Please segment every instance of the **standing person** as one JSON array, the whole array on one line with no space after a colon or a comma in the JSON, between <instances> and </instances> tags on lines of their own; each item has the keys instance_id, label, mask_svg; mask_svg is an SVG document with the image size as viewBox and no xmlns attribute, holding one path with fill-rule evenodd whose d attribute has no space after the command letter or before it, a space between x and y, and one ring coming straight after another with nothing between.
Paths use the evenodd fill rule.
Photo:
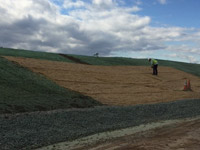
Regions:
<instances>
[{"instance_id":1,"label":"standing person","mask_svg":"<svg viewBox=\"0 0 200 150\"><path fill-rule=\"evenodd\" d=\"M153 75L158 75L158 70L157 72L158 65L158 61L154 59L149 58L150 59L148 59L150 63L151 61L151 66L153 69Z\"/></svg>"}]
</instances>

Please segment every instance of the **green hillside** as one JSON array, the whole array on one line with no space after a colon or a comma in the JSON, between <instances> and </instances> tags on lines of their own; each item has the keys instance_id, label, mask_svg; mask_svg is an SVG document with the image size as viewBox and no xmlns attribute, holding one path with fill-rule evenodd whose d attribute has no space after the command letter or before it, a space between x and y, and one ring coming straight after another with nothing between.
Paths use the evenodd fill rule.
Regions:
<instances>
[{"instance_id":1,"label":"green hillside","mask_svg":"<svg viewBox=\"0 0 200 150\"><path fill-rule=\"evenodd\" d=\"M41 75L34 73L27 69L2 57L3 55L12 56L33 58L50 60L55 61L61 61L75 63L80 63L94 65L127 65L148 66L150 65L147 59L137 59L113 57L100 57L73 55L66 55L72 57L65 57L64 55L49 53L0 48L0 131L1 135L0 138L0 145L1 149L14 149L18 150L25 149L33 149L55 143L73 140L82 137L106 131L112 131L117 129L121 129L159 121L177 119L199 117L200 113L200 99L179 100L174 102L151 104L138 105L134 106L103 106L98 102L91 98L61 87ZM159 66L167 66L176 68L180 70L200 76L200 65L163 60L159 60ZM90 108L88 109L77 109L65 110L68 108ZM48 110L55 110L57 111L39 112L42 111L46 111ZM21 113L23 112L33 112L31 113ZM95 106L102 106L100 107L93 107Z\"/></svg>"},{"instance_id":2,"label":"green hillside","mask_svg":"<svg viewBox=\"0 0 200 150\"><path fill-rule=\"evenodd\" d=\"M73 55L69 55L74 57L79 59L80 59L80 60L92 65L103 65L107 66L122 65L130 65L139 66L143 66L150 65L147 63L149 62L145 60L147 59L135 59L131 58L117 57L97 57L89 56Z\"/></svg>"},{"instance_id":3,"label":"green hillside","mask_svg":"<svg viewBox=\"0 0 200 150\"><path fill-rule=\"evenodd\" d=\"M143 66L150 66L150 65L147 59L136 59L132 58L114 57L98 57L86 56L74 55L70 55L92 65L103 65L107 66L118 65L124 65ZM163 60L158 60L159 62L159 66L165 66L172 67L179 70L189 73L194 74L192 75L200 76L200 64L195 64L179 62Z\"/></svg>"},{"instance_id":4,"label":"green hillside","mask_svg":"<svg viewBox=\"0 0 200 150\"><path fill-rule=\"evenodd\" d=\"M81 62L86 63L84 64L97 65L109 66L120 65L124 65L143 66L148 66L150 65L147 59L123 58L125 57L96 57L90 56L74 55L70 54L65 56L69 56L79 60ZM50 60L55 61L60 61L67 62L76 63L75 61L70 59L66 57L64 57L64 54L62 55L54 53L40 52L24 50L13 49L7 48L0 48L0 55L11 56L24 57L33 58ZM190 73L197 76L200 76L200 64L195 64L179 62L163 60L159 60L159 66L165 66L172 67L185 72Z\"/></svg>"},{"instance_id":5,"label":"green hillside","mask_svg":"<svg viewBox=\"0 0 200 150\"><path fill-rule=\"evenodd\" d=\"M93 99L75 92L73 92L63 88L48 80L43 76L34 73L29 70L0 57L0 93L1 91L0 100L0 113L9 113L22 112L44 110L50 110L63 108L86 107L92 107L101 104ZM95 57L91 56L69 55L65 56L70 56L69 59L63 55L51 53L39 52L24 50L20 50L5 48L0 48L0 55L23 57L42 59L50 60L55 61L61 61L75 63L79 62L92 65L106 65L104 66L120 65L148 66L150 65L147 59L138 59L115 57ZM159 66L167 66L175 68L195 75L200 77L200 64L193 64L171 61L159 60ZM76 59L70 59L74 57Z\"/></svg>"},{"instance_id":6,"label":"green hillside","mask_svg":"<svg viewBox=\"0 0 200 150\"><path fill-rule=\"evenodd\" d=\"M24 50L16 49L4 48L0 48L0 55L7 56L25 57L30 58L42 59L56 61L70 62L74 62L70 60L61 56L58 54L52 53L42 52L34 51Z\"/></svg>"},{"instance_id":7,"label":"green hillside","mask_svg":"<svg viewBox=\"0 0 200 150\"><path fill-rule=\"evenodd\" d=\"M73 108L92 107L96 105L100 105L100 103L96 101L89 97L81 95L81 94L74 92L68 90L60 87L54 83L48 80L44 77L40 75L34 73L25 68L11 62L1 57L0 58L0 113L9 113L26 112L46 110L49 110L65 108Z\"/></svg>"},{"instance_id":8,"label":"green hillside","mask_svg":"<svg viewBox=\"0 0 200 150\"><path fill-rule=\"evenodd\" d=\"M197 76L200 76L200 64L194 64L181 62L169 61L163 60L159 60L159 65L161 66L165 66L172 67L185 72L190 73Z\"/></svg>"},{"instance_id":9,"label":"green hillside","mask_svg":"<svg viewBox=\"0 0 200 150\"><path fill-rule=\"evenodd\" d=\"M136 59L132 58L116 57L97 57L89 56L75 55L71 55L73 54L67 55L65 54L67 56L73 57L74 58L85 64L96 65L110 66L119 65L124 65L143 66L148 66L150 65L147 59ZM64 54L63 55L58 54L54 53L40 52L26 50L22 50L6 48L0 48L0 55L10 56L23 57L33 58L50 60L55 61L61 61L66 62L77 63L77 62L64 56ZM165 66L172 67L179 70L189 73L194 74L192 75L200 76L200 64L195 64L179 62L163 60L159 60L159 66Z\"/></svg>"}]
</instances>

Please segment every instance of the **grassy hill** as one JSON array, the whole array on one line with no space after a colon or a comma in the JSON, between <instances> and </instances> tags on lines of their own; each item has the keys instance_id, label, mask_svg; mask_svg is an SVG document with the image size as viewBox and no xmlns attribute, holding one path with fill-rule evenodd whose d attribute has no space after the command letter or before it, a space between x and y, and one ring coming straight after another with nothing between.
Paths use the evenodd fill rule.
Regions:
<instances>
[{"instance_id":1,"label":"grassy hill","mask_svg":"<svg viewBox=\"0 0 200 150\"><path fill-rule=\"evenodd\" d=\"M118 65L122 65L127 66L125 65L142 66L148 66L150 65L147 59L136 59L132 58L116 57L95 57L91 56L75 55L69 54L71 55L66 55L74 58L85 64L96 65L111 66ZM55 61L61 61L66 62L75 63L75 61L66 57L63 56L65 55L62 55L54 53L39 52L33 51L23 50L4 48L0 48L0 55L11 56L24 57L33 58L50 60ZM189 73L194 74L192 75L200 76L200 64L195 64L180 62L163 60L159 60L159 66L165 66L172 67L179 70Z\"/></svg>"},{"instance_id":2,"label":"grassy hill","mask_svg":"<svg viewBox=\"0 0 200 150\"><path fill-rule=\"evenodd\" d=\"M47 80L44 76L36 74L25 68L7 60L2 57L3 55L12 56L25 57L57 61L61 61L74 63L74 60L57 54L22 50L17 50L4 48L0 48L0 128L1 137L0 135L0 147L3 149L14 149L18 150L25 149L32 149L60 142L72 140L81 137L105 131L110 131L158 121L173 119L196 117L200 115L200 99L195 100L191 99L165 103L142 105L119 107L108 106L96 107L82 110L82 109L65 110L65 108L83 108L96 106L101 104L93 99L75 92L60 87L51 81ZM111 57L113 58L88 56L68 55L80 60L78 61L93 65L126 65L149 66L147 59L138 59ZM195 75L200 76L200 64L193 64L169 61L159 60L159 66L170 66ZM63 110L44 112L40 112L41 110L48 110L63 109ZM27 113L19 113L22 112L31 112L34 111L39 111L39 112ZM6 113L13 113L11 114L4 114Z\"/></svg>"},{"instance_id":3,"label":"grassy hill","mask_svg":"<svg viewBox=\"0 0 200 150\"><path fill-rule=\"evenodd\" d=\"M117 57L97 57L89 56L73 55L69 55L74 57L79 59L80 59L80 60L92 65L102 65L107 66L124 65L128 65L141 66L145 66L149 65L148 61L145 59L135 59L131 58Z\"/></svg>"},{"instance_id":4,"label":"grassy hill","mask_svg":"<svg viewBox=\"0 0 200 150\"><path fill-rule=\"evenodd\" d=\"M70 55L92 65L103 65L107 66L122 65L127 66L125 65L142 66L150 66L150 65L147 59L136 59L132 58L114 57L96 57L88 56L74 55ZM189 73L194 74L192 75L200 76L200 64L195 64L180 62L164 60L158 60L159 62L159 66L165 66L172 67L179 70Z\"/></svg>"},{"instance_id":5,"label":"grassy hill","mask_svg":"<svg viewBox=\"0 0 200 150\"><path fill-rule=\"evenodd\" d=\"M159 65L161 66L165 66L172 67L179 70L189 73L194 74L192 75L200 76L200 64L194 64L181 62L169 61L163 60L159 60Z\"/></svg>"},{"instance_id":6,"label":"grassy hill","mask_svg":"<svg viewBox=\"0 0 200 150\"><path fill-rule=\"evenodd\" d=\"M96 101L88 97L72 91L63 88L48 80L43 76L34 73L25 68L22 67L1 57L0 58L0 96L0 113L9 113L22 112L44 110L50 110L63 108L84 107L92 107L101 104ZM59 54L40 52L24 50L20 50L5 48L0 48L0 56L9 56L24 57L42 59L75 63L74 59L71 58L75 58L75 60L86 64L95 65L103 65L107 66L118 65L128 65L145 66L149 66L149 62L145 59L119 58L121 57L95 57L91 56L69 55L70 59L69 58ZM200 76L200 64L193 64L163 60L159 60L159 66L167 66L175 68L195 75Z\"/></svg>"},{"instance_id":7,"label":"grassy hill","mask_svg":"<svg viewBox=\"0 0 200 150\"><path fill-rule=\"evenodd\" d=\"M54 83L46 79L44 76L36 74L30 71L29 70L11 62L1 57L0 58L0 113L8 113L29 112L34 111L49 110L65 108L77 108L92 107L96 105L100 105L100 103L96 101L91 98L69 90L60 87Z\"/></svg>"},{"instance_id":8,"label":"grassy hill","mask_svg":"<svg viewBox=\"0 0 200 150\"><path fill-rule=\"evenodd\" d=\"M61 56L60 55L55 53L41 52L36 51L24 50L17 49L5 48L0 48L0 55L5 56L9 56L24 57L31 58L42 59L56 61L70 62L74 62L70 60Z\"/></svg>"}]
</instances>

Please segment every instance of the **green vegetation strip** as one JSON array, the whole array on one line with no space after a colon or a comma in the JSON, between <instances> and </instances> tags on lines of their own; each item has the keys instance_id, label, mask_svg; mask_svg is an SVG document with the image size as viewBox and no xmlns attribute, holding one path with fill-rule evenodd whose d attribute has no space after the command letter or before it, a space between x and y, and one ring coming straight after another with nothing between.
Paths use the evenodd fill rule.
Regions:
<instances>
[{"instance_id":1,"label":"green vegetation strip","mask_svg":"<svg viewBox=\"0 0 200 150\"><path fill-rule=\"evenodd\" d=\"M0 147L3 149L16 149L14 150L28 149L40 147L64 141L68 141L92 134L124 128L136 126L143 124L164 120L178 119L196 117L200 115L200 99L198 100L184 100L172 102L156 104L146 105L141 105L125 107L106 107L106 106L94 108L86 109L68 110L62 110L50 112L38 112L21 114L11 115L1 115L0 118Z\"/></svg>"},{"instance_id":2,"label":"green vegetation strip","mask_svg":"<svg viewBox=\"0 0 200 150\"><path fill-rule=\"evenodd\" d=\"M100 103L91 98L69 90L62 88L51 81L47 80L44 76L36 74L30 71L29 70L11 62L1 57L0 58L0 114L5 113L12 113L27 112L45 110L49 110L65 108L72 108L76 107L77 108L92 107L100 104Z\"/></svg>"},{"instance_id":3,"label":"green vegetation strip","mask_svg":"<svg viewBox=\"0 0 200 150\"><path fill-rule=\"evenodd\" d=\"M73 63L77 63L77 59L80 63L90 64L92 65L96 65L111 66L122 65L127 66L125 65L134 66L150 66L150 65L147 59L138 59L119 57L97 57L91 56L75 55L69 54L71 55L62 54L50 53L44 52L40 52L25 50L14 49L4 48L0 48L0 55L10 56L14 56L32 58L43 59L55 61L69 62ZM179 70L189 73L194 74L192 75L200 76L200 64L194 64L179 62L163 60L159 60L159 66L165 66L172 67ZM66 57L67 56L71 57L70 59Z\"/></svg>"},{"instance_id":4,"label":"green vegetation strip","mask_svg":"<svg viewBox=\"0 0 200 150\"><path fill-rule=\"evenodd\" d=\"M47 60L55 61L70 62L74 62L70 60L61 56L58 54L54 53L40 52L36 51L22 50L16 49L4 48L0 48L0 55L5 56L23 57L28 58L42 59Z\"/></svg>"},{"instance_id":5,"label":"green vegetation strip","mask_svg":"<svg viewBox=\"0 0 200 150\"><path fill-rule=\"evenodd\" d=\"M192 74L198 76L200 76L200 64L182 63L184 62L167 61L165 60L159 60L159 65L161 66L165 66L172 67L179 70Z\"/></svg>"},{"instance_id":6,"label":"green vegetation strip","mask_svg":"<svg viewBox=\"0 0 200 150\"><path fill-rule=\"evenodd\" d=\"M135 59L131 58L113 57L95 57L89 56L73 55L69 55L79 59L80 60L92 65L98 65L111 66L120 65L127 66L125 65L140 66L150 66L150 64L147 59ZM159 64L159 66L163 66L172 67L179 70L189 73L194 74L192 75L200 76L200 64L195 64L179 62L163 60L158 60ZM158 70L159 72L159 67Z\"/></svg>"},{"instance_id":7,"label":"green vegetation strip","mask_svg":"<svg viewBox=\"0 0 200 150\"><path fill-rule=\"evenodd\" d=\"M149 65L149 61L148 63L147 59L135 59L131 58L117 57L97 57L89 56L73 55L69 55L82 61L92 65L98 65L109 66L122 65L126 66L124 65L144 66L145 66Z\"/></svg>"}]
</instances>

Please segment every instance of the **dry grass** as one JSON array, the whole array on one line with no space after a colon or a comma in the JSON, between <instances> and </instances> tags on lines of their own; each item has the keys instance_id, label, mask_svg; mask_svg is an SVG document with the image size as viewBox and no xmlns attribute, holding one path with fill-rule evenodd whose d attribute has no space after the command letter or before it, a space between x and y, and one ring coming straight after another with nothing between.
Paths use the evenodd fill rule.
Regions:
<instances>
[{"instance_id":1,"label":"dry grass","mask_svg":"<svg viewBox=\"0 0 200 150\"><path fill-rule=\"evenodd\" d=\"M64 87L84 94L90 96L104 104L113 105L130 105L152 103L165 102L182 99L189 99L200 98L200 78L192 75L172 68L166 67L158 67L159 73L158 77L151 74L152 71L150 67L136 66L94 66L61 62L33 59L28 58L10 57L6 56L6 58L28 68L33 71L44 75L58 84ZM182 91L184 85L185 79L190 79L192 87L193 92L186 91Z\"/></svg>"}]
</instances>

